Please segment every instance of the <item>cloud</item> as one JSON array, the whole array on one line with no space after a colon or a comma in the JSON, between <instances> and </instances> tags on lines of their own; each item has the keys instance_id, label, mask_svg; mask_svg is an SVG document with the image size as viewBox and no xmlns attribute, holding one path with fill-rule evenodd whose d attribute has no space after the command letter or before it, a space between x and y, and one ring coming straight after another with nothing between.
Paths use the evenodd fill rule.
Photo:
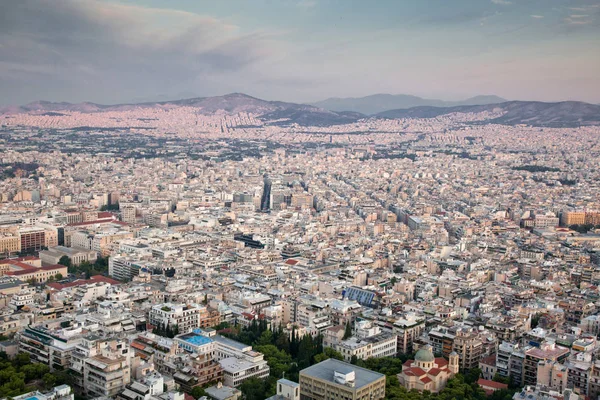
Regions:
<instances>
[{"instance_id":1,"label":"cloud","mask_svg":"<svg viewBox=\"0 0 600 400\"><path fill-rule=\"evenodd\" d=\"M531 18L538 19L542 19L545 17L542 15L530 15Z\"/></svg>"},{"instance_id":2,"label":"cloud","mask_svg":"<svg viewBox=\"0 0 600 400\"><path fill-rule=\"evenodd\" d=\"M572 14L565 18L565 22L570 25L587 25L592 23L593 19L587 14Z\"/></svg>"},{"instance_id":3,"label":"cloud","mask_svg":"<svg viewBox=\"0 0 600 400\"><path fill-rule=\"evenodd\" d=\"M512 4L512 1L504 0L491 0L492 3L499 5L508 5Z\"/></svg>"},{"instance_id":4,"label":"cloud","mask_svg":"<svg viewBox=\"0 0 600 400\"><path fill-rule=\"evenodd\" d=\"M125 95L142 95L187 90L186 85L195 82L213 91L219 86L212 78L225 72L239 73L257 61L275 54L274 38L267 32L241 33L238 27L216 18L183 11L114 4L97 1L57 0L20 0L16 1L0 1L0 92L19 101L43 97L104 101L116 100Z\"/></svg>"},{"instance_id":5,"label":"cloud","mask_svg":"<svg viewBox=\"0 0 600 400\"><path fill-rule=\"evenodd\" d=\"M317 0L302 0L297 3L298 8L299 7L306 8L312 8L316 6L317 6L318 3Z\"/></svg>"}]
</instances>

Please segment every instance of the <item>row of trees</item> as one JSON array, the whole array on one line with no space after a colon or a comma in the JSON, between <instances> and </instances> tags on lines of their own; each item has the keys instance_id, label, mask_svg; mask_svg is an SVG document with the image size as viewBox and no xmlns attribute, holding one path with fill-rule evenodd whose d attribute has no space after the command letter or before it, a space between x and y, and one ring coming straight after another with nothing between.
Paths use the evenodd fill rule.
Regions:
<instances>
[{"instance_id":1,"label":"row of trees","mask_svg":"<svg viewBox=\"0 0 600 400\"><path fill-rule=\"evenodd\" d=\"M270 368L270 376L265 380L254 378L244 381L240 388L246 400L262 400L275 394L277 380L283 377L298 381L299 371L309 366L331 358L343 360L342 354L330 348L323 348L323 339L320 335L314 338L309 335L299 336L296 331L286 332L280 327L270 330L265 321L255 321L246 328L233 327L226 323L221 324L215 328L223 335L252 346L263 354ZM403 364L408 360L414 358L414 354L404 354L397 357L372 358L366 360L352 359L352 364L386 375L386 399L397 400L416 400L420 399L431 400L511 400L516 388L496 391L490 397L476 384L481 375L481 370L477 368L457 375L448 381L446 388L436 394L427 392L421 393L415 390L408 390L400 385L396 375L402 371ZM203 388L195 388L191 393L196 399L205 394Z\"/></svg>"},{"instance_id":2,"label":"row of trees","mask_svg":"<svg viewBox=\"0 0 600 400\"><path fill-rule=\"evenodd\" d=\"M9 360L5 352L0 352L0 398L6 398L15 397L25 393L37 390L48 390L57 385L62 384L71 384L68 374L60 371L52 373L47 365L40 363L32 363L28 353L20 353L14 359Z\"/></svg>"},{"instance_id":3,"label":"row of trees","mask_svg":"<svg viewBox=\"0 0 600 400\"><path fill-rule=\"evenodd\" d=\"M84 261L77 265L73 265L69 257L67 256L62 256L59 261L59 264L67 267L69 273L74 274L80 274L84 273L87 279L94 275L106 275L108 272L108 257L99 256L93 264L88 261Z\"/></svg>"},{"instance_id":4,"label":"row of trees","mask_svg":"<svg viewBox=\"0 0 600 400\"><path fill-rule=\"evenodd\" d=\"M179 330L178 325L174 325L172 328L167 322L166 327L164 324L160 324L153 329L152 333L165 337L169 338L173 338L180 333Z\"/></svg>"},{"instance_id":5,"label":"row of trees","mask_svg":"<svg viewBox=\"0 0 600 400\"><path fill-rule=\"evenodd\" d=\"M252 346L257 351L262 352L270 368L270 376L267 380L249 379L243 382L240 388L247 400L261 400L276 394L276 381L283 377L293 380L298 380L299 371L313 364L332 358L343 360L343 356L338 352L329 348L323 348L323 339L320 335L314 338L310 335L299 335L295 329L291 332L285 332L281 326L271 330L265 321L253 321L249 327L241 329L223 324L217 327L222 335Z\"/></svg>"},{"instance_id":6,"label":"row of trees","mask_svg":"<svg viewBox=\"0 0 600 400\"><path fill-rule=\"evenodd\" d=\"M570 224L569 229L573 230L579 233L585 234L589 231L595 229L600 229L600 225L588 224L584 224L578 225L580 224L574 224L576 225L571 225Z\"/></svg>"},{"instance_id":7,"label":"row of trees","mask_svg":"<svg viewBox=\"0 0 600 400\"><path fill-rule=\"evenodd\" d=\"M400 385L395 375L387 375L386 380L386 399L397 400L498 400L511 400L517 389L504 389L495 391L489 397L486 393L477 383L482 371L478 367L467 372L465 375L459 374L448 380L446 387L438 393L434 394L427 391L421 392L414 390L408 390Z\"/></svg>"}]
</instances>

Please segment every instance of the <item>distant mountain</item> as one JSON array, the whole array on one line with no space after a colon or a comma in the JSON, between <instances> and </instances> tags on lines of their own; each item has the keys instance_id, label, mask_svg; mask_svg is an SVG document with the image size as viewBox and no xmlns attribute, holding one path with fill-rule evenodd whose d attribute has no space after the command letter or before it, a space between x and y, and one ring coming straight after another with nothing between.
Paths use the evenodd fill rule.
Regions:
<instances>
[{"instance_id":1,"label":"distant mountain","mask_svg":"<svg viewBox=\"0 0 600 400\"><path fill-rule=\"evenodd\" d=\"M527 101L511 101L498 104L446 107L427 107L427 106L385 111L376 115L378 117L394 119L401 118L431 118L452 113L476 113L488 111L503 112L502 116L485 121L485 123L494 123L508 125L514 125L523 124L542 127L572 127L594 125L600 125L600 106L582 102L571 101L551 103Z\"/></svg>"},{"instance_id":2,"label":"distant mountain","mask_svg":"<svg viewBox=\"0 0 600 400\"><path fill-rule=\"evenodd\" d=\"M14 106L0 109L0 114L31 113L35 114L58 115L71 112L93 113L107 111L125 111L138 109L151 108L171 109L184 106L197 108L200 114L209 115L217 113L234 115L243 112L251 113L257 116L265 122L277 125L283 125L295 123L306 126L324 126L348 123L354 122L367 116L358 113L350 112L336 112L309 105L263 100L240 93L233 93L224 96L206 97L199 97L179 100L110 105L103 105L87 102L74 104L65 102L58 102L38 101L22 106Z\"/></svg>"},{"instance_id":3,"label":"distant mountain","mask_svg":"<svg viewBox=\"0 0 600 400\"><path fill-rule=\"evenodd\" d=\"M232 115L245 112L252 114L266 124L282 126L293 124L304 126L327 126L352 123L368 117L364 114L352 111L333 111L312 105L263 100L240 93L233 93L224 96L208 97L200 97L170 101L148 102L136 104L103 105L87 102L75 104L60 102L37 101L24 106L8 107L0 110L0 114L26 113L59 117L72 112L93 113L108 111L126 111L140 109L154 108L167 110L185 106L195 108L196 114L211 115L217 114ZM509 125L525 124L544 127L573 127L591 125L600 125L600 106L581 102L567 102L551 103L520 101L511 101L496 104L474 105L461 105L437 107L424 105L416 107L408 107L380 112L370 117L375 118L430 118L452 113L476 113L492 111L503 114L499 117L494 117L480 123L493 123ZM477 96L464 102L484 102L500 99L494 96ZM390 96L400 102L402 98L408 103L415 101L414 96ZM371 97L386 99L389 95L376 95Z\"/></svg>"},{"instance_id":4,"label":"distant mountain","mask_svg":"<svg viewBox=\"0 0 600 400\"><path fill-rule=\"evenodd\" d=\"M370 115L393 109L407 109L420 106L447 107L465 105L480 105L506 102L506 100L497 96L490 95L473 97L462 101L451 102L434 99L425 99L417 96L407 95L376 94L374 95L357 98L331 98L311 104L311 105L334 111L352 111Z\"/></svg>"}]
</instances>

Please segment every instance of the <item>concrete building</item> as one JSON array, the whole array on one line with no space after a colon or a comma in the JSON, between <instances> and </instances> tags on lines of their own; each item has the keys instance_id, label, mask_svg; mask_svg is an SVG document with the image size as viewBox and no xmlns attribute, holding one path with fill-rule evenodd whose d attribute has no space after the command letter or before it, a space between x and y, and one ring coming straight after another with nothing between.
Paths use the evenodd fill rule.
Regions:
<instances>
[{"instance_id":1,"label":"concrete building","mask_svg":"<svg viewBox=\"0 0 600 400\"><path fill-rule=\"evenodd\" d=\"M377 400L385 398L385 375L349 364L335 359L329 359L302 370L299 375L300 395L300 400L333 400L346 399L350 400L369 399Z\"/></svg>"},{"instance_id":2,"label":"concrete building","mask_svg":"<svg viewBox=\"0 0 600 400\"><path fill-rule=\"evenodd\" d=\"M415 339L421 336L425 327L425 319L409 313L405 318L400 319L394 322L392 331L397 337L397 342L398 346L397 350L399 354L409 354L413 352L413 343Z\"/></svg>"},{"instance_id":3,"label":"concrete building","mask_svg":"<svg viewBox=\"0 0 600 400\"><path fill-rule=\"evenodd\" d=\"M170 326L172 330L177 325L179 333L188 333L195 329L205 327L206 323L209 319L209 315L207 307L195 304L182 304L164 303L153 306L149 314L149 321L154 326L161 326L163 327Z\"/></svg>"},{"instance_id":4,"label":"concrete building","mask_svg":"<svg viewBox=\"0 0 600 400\"><path fill-rule=\"evenodd\" d=\"M71 262L71 264L76 266L85 261L92 263L96 261L97 257L97 253L95 251L83 249L79 249L74 247L71 248L63 246L54 246L56 247L51 247L47 250L40 251L39 256L43 263L51 265L58 264L61 258L64 256L68 257Z\"/></svg>"}]
</instances>

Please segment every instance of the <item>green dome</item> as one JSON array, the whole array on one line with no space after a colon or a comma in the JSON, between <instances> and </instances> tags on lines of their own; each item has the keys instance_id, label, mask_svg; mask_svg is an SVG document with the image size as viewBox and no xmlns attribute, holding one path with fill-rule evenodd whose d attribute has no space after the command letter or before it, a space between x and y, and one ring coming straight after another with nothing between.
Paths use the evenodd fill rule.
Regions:
<instances>
[{"instance_id":1,"label":"green dome","mask_svg":"<svg viewBox=\"0 0 600 400\"><path fill-rule=\"evenodd\" d=\"M426 347L421 349L416 352L415 357L415 361L426 362L433 362L434 360L434 356L429 346Z\"/></svg>"}]
</instances>

